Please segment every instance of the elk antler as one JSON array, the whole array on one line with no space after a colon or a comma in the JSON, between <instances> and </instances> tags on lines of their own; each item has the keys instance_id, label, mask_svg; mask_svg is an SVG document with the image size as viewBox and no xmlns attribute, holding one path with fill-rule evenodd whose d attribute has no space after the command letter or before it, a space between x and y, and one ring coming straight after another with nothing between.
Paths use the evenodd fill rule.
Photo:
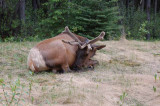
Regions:
<instances>
[{"instance_id":1,"label":"elk antler","mask_svg":"<svg viewBox=\"0 0 160 106\"><path fill-rule=\"evenodd\" d=\"M81 45L79 45L81 44L75 41L68 41L62 40L63 42L71 45L75 45L79 46L80 49L83 49Z\"/></svg>"},{"instance_id":2,"label":"elk antler","mask_svg":"<svg viewBox=\"0 0 160 106\"><path fill-rule=\"evenodd\" d=\"M100 40L104 39L105 33L106 32L102 31L99 36L94 39L89 41L88 44L92 44Z\"/></svg>"},{"instance_id":3,"label":"elk antler","mask_svg":"<svg viewBox=\"0 0 160 106\"><path fill-rule=\"evenodd\" d=\"M106 32L102 31L99 36L94 39L89 41L85 43L81 46L81 49L85 48L87 45L90 50L91 50L90 44L92 44L98 41L103 39L105 35L105 33Z\"/></svg>"},{"instance_id":4,"label":"elk antler","mask_svg":"<svg viewBox=\"0 0 160 106\"><path fill-rule=\"evenodd\" d=\"M67 32L73 39L79 43L83 43L69 30L68 26L66 26L64 31L62 32Z\"/></svg>"},{"instance_id":5,"label":"elk antler","mask_svg":"<svg viewBox=\"0 0 160 106\"><path fill-rule=\"evenodd\" d=\"M68 26L66 26L64 31L62 32L66 32L76 41L69 41L61 40L65 43L67 43L71 45L75 45L79 46L80 49L83 49L87 46L90 51L92 49L90 44L92 44L98 41L103 39L105 34L105 33L106 32L102 31L99 36L94 39L87 42L85 42L82 46L82 42L69 30Z\"/></svg>"},{"instance_id":6,"label":"elk antler","mask_svg":"<svg viewBox=\"0 0 160 106\"><path fill-rule=\"evenodd\" d=\"M92 50L91 45L89 43L88 46L86 42L84 45L79 45L81 44L75 41L68 41L62 40L63 42L71 45L75 45L79 46L80 49L83 49L87 46L89 50Z\"/></svg>"}]
</instances>

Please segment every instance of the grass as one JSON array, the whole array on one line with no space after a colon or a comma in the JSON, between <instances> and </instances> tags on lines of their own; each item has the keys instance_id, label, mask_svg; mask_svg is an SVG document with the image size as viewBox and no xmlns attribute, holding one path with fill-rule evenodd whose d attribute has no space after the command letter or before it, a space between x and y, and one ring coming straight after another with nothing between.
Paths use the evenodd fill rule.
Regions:
<instances>
[{"instance_id":1,"label":"grass","mask_svg":"<svg viewBox=\"0 0 160 106\"><path fill-rule=\"evenodd\" d=\"M107 41L105 42L97 42L100 44L106 44L105 48L97 52L97 54L94 58L98 60L100 64L92 71L90 70L86 70L82 72L74 72L63 74L55 74L51 72L44 72L36 74L31 73L27 68L26 64L29 51L37 42L30 42L8 43L0 43L0 82L5 84L5 86L0 86L0 100L6 105L10 103L15 104L17 103L21 105L27 104L28 105L83 105L87 106L94 105L92 106L101 105L107 105L111 106L120 105L152 105L153 103L159 105L160 94L159 81L158 79L160 76L157 72L160 68L159 64L160 64L159 48L160 42L151 42L129 41L122 42L120 41ZM18 89L13 89L10 85L14 86L19 79L20 84L16 85ZM15 94L12 90L18 92L18 95L12 96ZM8 94L7 95L6 100L4 95ZM127 97L123 92L127 93ZM156 92L154 92L155 90L156 87ZM119 101L119 104L116 102ZM2 102L0 102L1 106Z\"/></svg>"},{"instance_id":2,"label":"grass","mask_svg":"<svg viewBox=\"0 0 160 106\"><path fill-rule=\"evenodd\" d=\"M133 67L140 66L141 64L135 61L131 60L122 60L114 58L108 62L115 64L117 63L122 64L124 64L122 65Z\"/></svg>"}]
</instances>

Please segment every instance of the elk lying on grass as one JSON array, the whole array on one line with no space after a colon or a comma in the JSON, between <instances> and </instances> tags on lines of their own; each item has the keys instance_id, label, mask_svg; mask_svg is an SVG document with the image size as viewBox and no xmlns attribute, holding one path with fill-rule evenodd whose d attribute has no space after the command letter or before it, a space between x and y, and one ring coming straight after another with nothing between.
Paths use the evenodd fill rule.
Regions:
<instances>
[{"instance_id":1,"label":"elk lying on grass","mask_svg":"<svg viewBox=\"0 0 160 106\"><path fill-rule=\"evenodd\" d=\"M90 40L84 37L74 34L70 31L68 27L65 27L65 30L60 34L52 38L42 41L32 48L29 53L28 58L27 64L29 69L34 72L37 72L49 70L57 71L62 70L65 72L68 72L72 70L70 69L76 69L74 70L80 69L83 67L88 67L93 66L93 68L95 64L99 64L97 60L93 60L91 59L95 54L96 51L101 49L105 47L105 45L95 45L94 43L104 38L105 32L101 32L101 33L99 36L92 40Z\"/></svg>"}]
</instances>

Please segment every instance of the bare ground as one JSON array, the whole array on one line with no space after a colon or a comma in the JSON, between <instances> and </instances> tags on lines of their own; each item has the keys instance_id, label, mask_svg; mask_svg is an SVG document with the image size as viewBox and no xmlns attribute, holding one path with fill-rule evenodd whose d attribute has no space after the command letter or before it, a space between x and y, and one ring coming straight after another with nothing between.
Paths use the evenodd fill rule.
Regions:
<instances>
[{"instance_id":1,"label":"bare ground","mask_svg":"<svg viewBox=\"0 0 160 106\"><path fill-rule=\"evenodd\" d=\"M51 72L45 72L37 74L31 75L26 67L26 63L27 55L31 47L32 47L37 43L35 42L11 43L0 43L0 81L4 78L4 92L3 91L2 86L0 86L0 105L6 104L6 96L8 103L12 96L11 89L11 85L14 85L17 79L20 79L20 83L24 88L21 93L22 86L16 91L23 95L16 95L13 104L19 100L19 104L28 106L37 105L44 106L55 105L60 106L64 105L69 106L116 106L120 105L129 106L160 106L160 75L156 72L160 72L160 42L149 42L129 41L125 41L113 41L97 42L100 44L106 44L106 47L102 50L98 51L95 57L101 64L93 70L85 70L81 72L74 72L62 74L55 74ZM122 100L121 97L124 93L127 94ZM33 80L31 90L29 88L32 80ZM157 74L157 77L155 81L155 74ZM31 91L30 96L29 95L29 90ZM8 93L5 97L4 93Z\"/></svg>"}]
</instances>

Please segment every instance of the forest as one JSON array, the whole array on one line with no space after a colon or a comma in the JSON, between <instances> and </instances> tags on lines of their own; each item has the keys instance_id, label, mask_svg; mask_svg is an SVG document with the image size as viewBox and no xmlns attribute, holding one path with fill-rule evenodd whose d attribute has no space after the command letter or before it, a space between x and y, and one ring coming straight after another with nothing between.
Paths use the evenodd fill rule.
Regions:
<instances>
[{"instance_id":1,"label":"forest","mask_svg":"<svg viewBox=\"0 0 160 106\"><path fill-rule=\"evenodd\" d=\"M160 40L160 1L158 0L0 0L0 41L25 41L41 40L45 38L49 38L55 36L63 31L65 26L69 26L72 32L73 32L91 39L96 36L102 31L106 32L105 40L118 40L123 34L127 39L142 40Z\"/></svg>"}]
</instances>

